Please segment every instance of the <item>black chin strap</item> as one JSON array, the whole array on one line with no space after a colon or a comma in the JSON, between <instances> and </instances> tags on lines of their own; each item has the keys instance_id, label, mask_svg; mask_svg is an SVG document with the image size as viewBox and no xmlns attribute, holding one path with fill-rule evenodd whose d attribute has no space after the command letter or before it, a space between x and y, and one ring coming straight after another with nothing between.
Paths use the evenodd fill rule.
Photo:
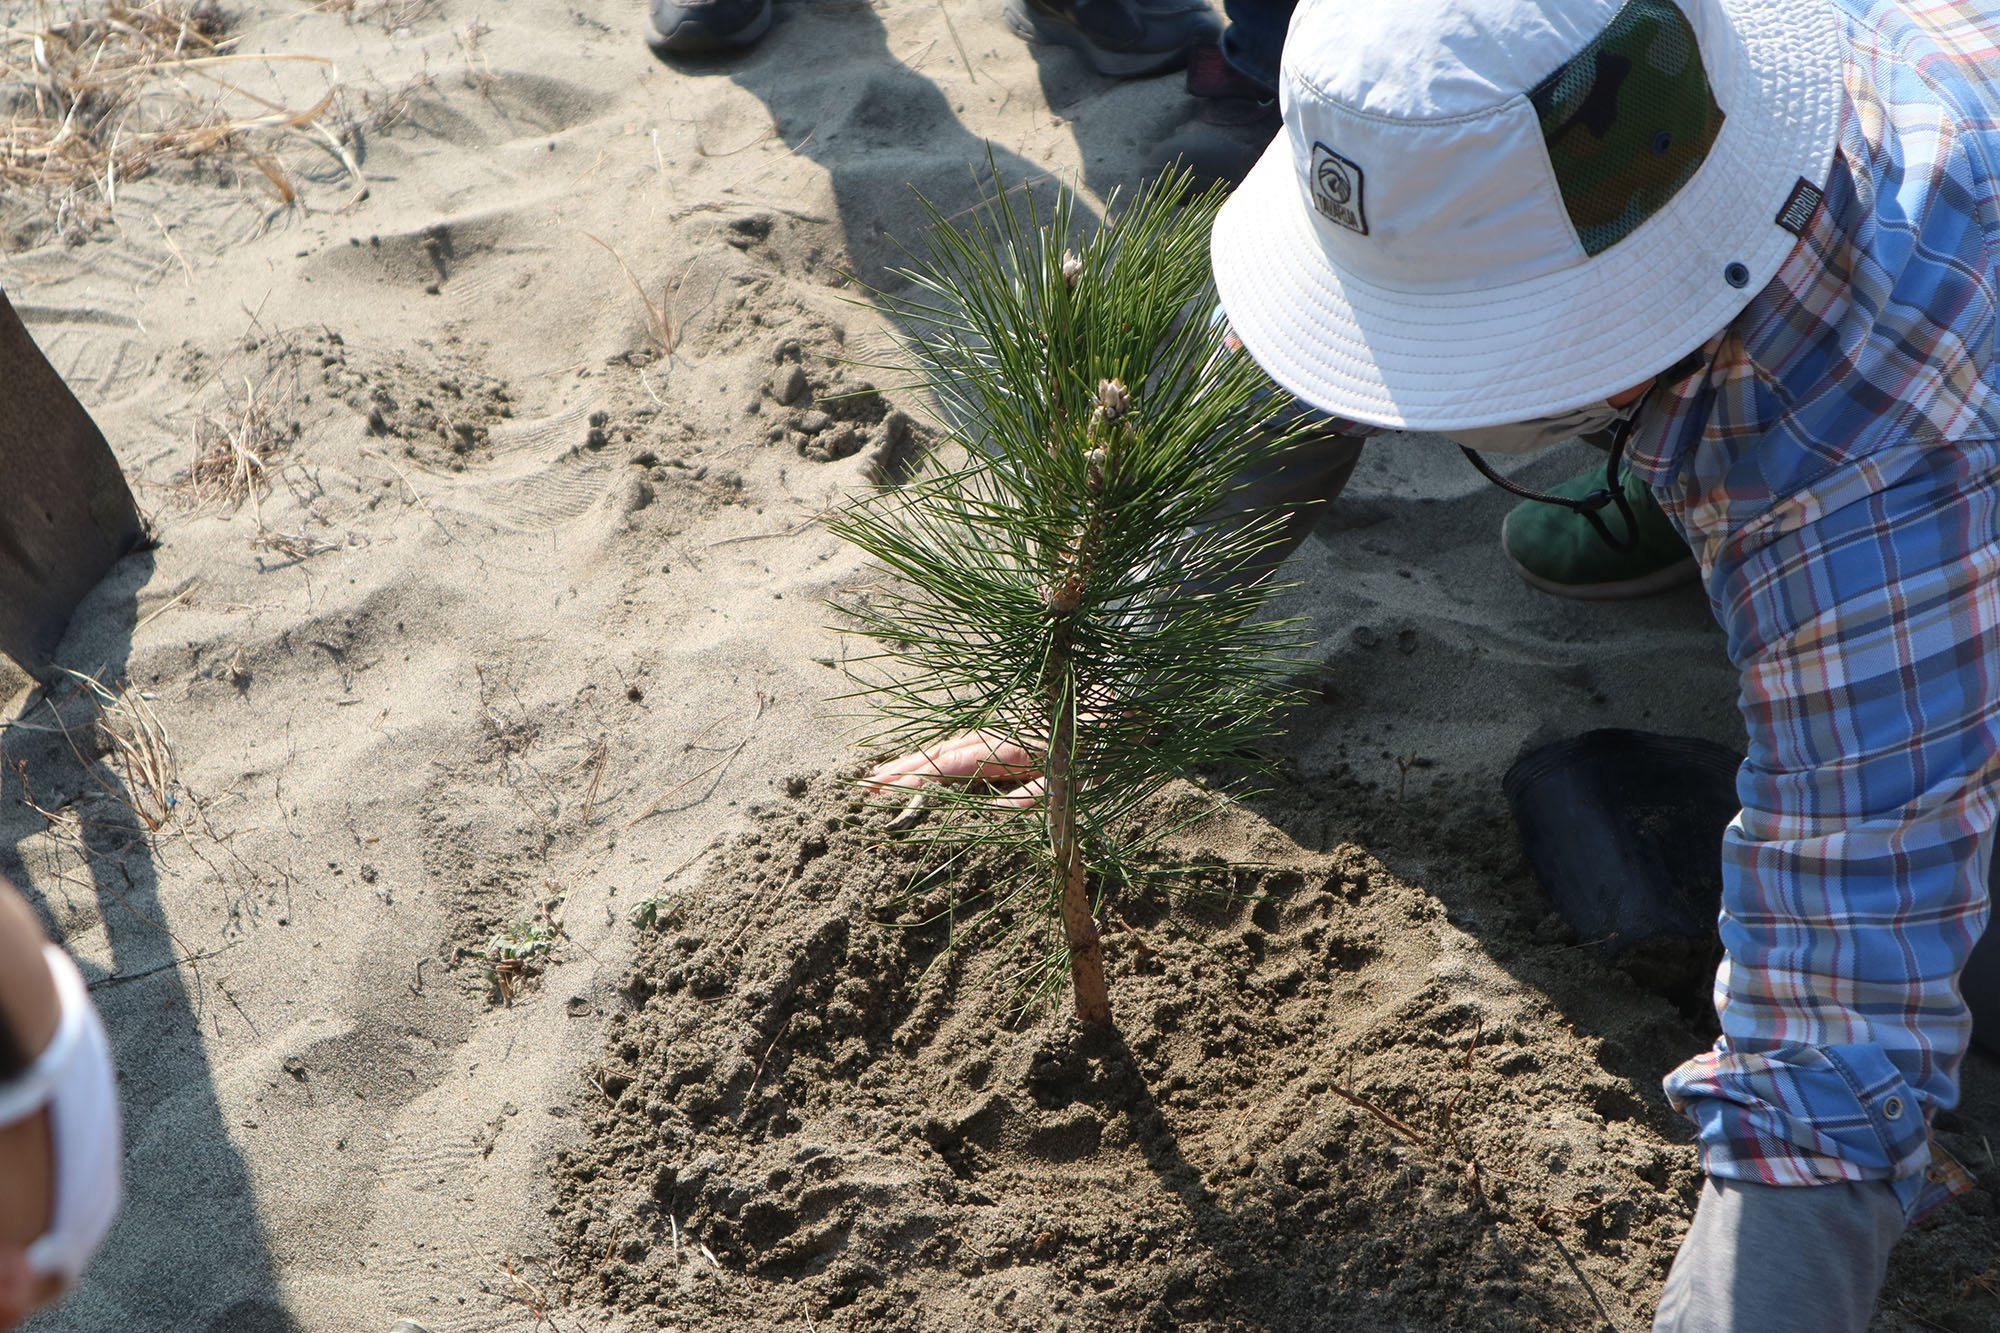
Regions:
<instances>
[{"instance_id":1,"label":"black chin strap","mask_svg":"<svg viewBox=\"0 0 2000 1333\"><path fill-rule=\"evenodd\" d=\"M1577 499L1541 492L1519 485L1496 472L1476 450L1460 445L1462 452L1486 479L1509 493L1526 500L1557 505L1577 513L1587 521L1602 541L1620 554L1635 551L1639 543L1638 521L1618 476L1623 453L1638 416L1636 410L1617 423L1606 464L1604 485ZM1599 513L1607 504L1614 505L1624 521L1625 535L1622 540L1616 537Z\"/></svg>"},{"instance_id":2,"label":"black chin strap","mask_svg":"<svg viewBox=\"0 0 2000 1333\"><path fill-rule=\"evenodd\" d=\"M1525 488L1498 474L1475 450L1459 446L1473 465L1489 482L1522 499L1561 506L1581 515L1608 546L1621 554L1635 551L1639 543L1638 521L1618 476L1622 455L1640 414L1637 407L1616 425L1606 465L1604 485L1577 500ZM1655 389L1680 383L1706 364L1706 348L1696 348L1662 372L1647 396ZM1608 504L1614 505L1625 522L1624 540L1616 538L1598 512Z\"/></svg>"}]
</instances>

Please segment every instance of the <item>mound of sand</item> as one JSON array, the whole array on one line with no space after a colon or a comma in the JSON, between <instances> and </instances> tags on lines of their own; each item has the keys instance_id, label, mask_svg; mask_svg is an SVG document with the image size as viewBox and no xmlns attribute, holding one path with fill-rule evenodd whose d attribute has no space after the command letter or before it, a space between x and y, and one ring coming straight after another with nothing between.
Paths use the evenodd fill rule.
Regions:
<instances>
[{"instance_id":1,"label":"mound of sand","mask_svg":"<svg viewBox=\"0 0 2000 1333\"><path fill-rule=\"evenodd\" d=\"M1497 1330L1644 1326L1700 1186L1686 1125L1664 1102L1657 1074L1713 1039L1712 1019L1648 992L1552 916L1520 857L1508 819L1446 777L1414 793L1360 781L1345 766L1188 825L1164 856L1189 868L1181 892L1114 895L1107 946L1119 1035L1095 1041L1020 998L1014 981L1031 941L944 953L940 914L954 898L978 905L982 868L940 878L921 850L898 844L837 783L798 777L697 874L660 892L585 1104L588 1145L558 1153L557 1271L566 1293L663 1327L701 1330L823 1328ZM1978 1199L1928 1227L1900 1251L1884 1310L1942 1326L1980 1326L1991 1312L1967 1278L1991 1261L1992 1210ZM1944 1117L1940 1140L1971 1158L2000 1082L1984 1061L1970 1075L1971 1113ZM1183 825L1205 805L1187 788L1166 795L1148 818Z\"/></svg>"}]
</instances>

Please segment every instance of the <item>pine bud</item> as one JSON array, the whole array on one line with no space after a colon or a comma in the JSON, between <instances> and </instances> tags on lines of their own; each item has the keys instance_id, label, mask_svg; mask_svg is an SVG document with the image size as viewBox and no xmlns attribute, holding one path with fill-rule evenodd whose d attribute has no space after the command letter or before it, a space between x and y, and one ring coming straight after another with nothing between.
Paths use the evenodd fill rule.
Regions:
<instances>
[{"instance_id":1,"label":"pine bud","mask_svg":"<svg viewBox=\"0 0 2000 1333\"><path fill-rule=\"evenodd\" d=\"M1099 382L1095 406L1088 425L1091 436L1098 436L1127 413L1130 406L1130 394L1123 382L1116 379L1104 379Z\"/></svg>"},{"instance_id":2,"label":"pine bud","mask_svg":"<svg viewBox=\"0 0 2000 1333\"><path fill-rule=\"evenodd\" d=\"M1093 447L1085 452L1084 457L1087 468L1087 483L1093 495L1100 492L1104 484L1105 468L1108 455L1104 447Z\"/></svg>"},{"instance_id":3,"label":"pine bud","mask_svg":"<svg viewBox=\"0 0 2000 1333\"><path fill-rule=\"evenodd\" d=\"M1129 409L1130 403L1129 391L1122 381L1115 379L1100 380L1095 408L1104 425L1114 424Z\"/></svg>"},{"instance_id":4,"label":"pine bud","mask_svg":"<svg viewBox=\"0 0 2000 1333\"><path fill-rule=\"evenodd\" d=\"M1064 281L1069 290L1074 290L1082 276L1083 268L1082 262L1073 250L1065 249L1061 259L1060 270Z\"/></svg>"}]
</instances>

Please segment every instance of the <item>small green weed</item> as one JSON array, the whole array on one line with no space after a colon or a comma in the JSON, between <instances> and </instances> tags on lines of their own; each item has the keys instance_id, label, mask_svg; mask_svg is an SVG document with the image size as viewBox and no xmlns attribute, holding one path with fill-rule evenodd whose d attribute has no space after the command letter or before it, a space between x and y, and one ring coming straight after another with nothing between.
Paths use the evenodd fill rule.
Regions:
<instances>
[{"instance_id":1,"label":"small green weed","mask_svg":"<svg viewBox=\"0 0 2000 1333\"><path fill-rule=\"evenodd\" d=\"M634 926L647 930L665 930L682 925L683 916L680 908L668 894L652 893L640 899L631 910L629 918Z\"/></svg>"},{"instance_id":2,"label":"small green weed","mask_svg":"<svg viewBox=\"0 0 2000 1333\"><path fill-rule=\"evenodd\" d=\"M535 918L517 920L497 930L477 953L485 965L485 976L499 998L509 1006L525 980L538 975L561 933L560 927L546 913Z\"/></svg>"}]
</instances>

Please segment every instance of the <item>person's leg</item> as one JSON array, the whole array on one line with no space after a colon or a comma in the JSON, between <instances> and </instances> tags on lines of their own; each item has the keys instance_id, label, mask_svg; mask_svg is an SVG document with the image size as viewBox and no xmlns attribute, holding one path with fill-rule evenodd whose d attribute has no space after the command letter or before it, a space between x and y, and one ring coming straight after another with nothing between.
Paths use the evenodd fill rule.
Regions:
<instances>
[{"instance_id":1,"label":"person's leg","mask_svg":"<svg viewBox=\"0 0 2000 1333\"><path fill-rule=\"evenodd\" d=\"M1712 1179L1706 1180L1695 1219L1670 1271L1653 1326L1654 1333L1865 1333L1893 1245L1904 1229L1903 1208L1888 1185L1880 1182L1845 1182L1800 1189Z\"/></svg>"},{"instance_id":2,"label":"person's leg","mask_svg":"<svg viewBox=\"0 0 2000 1333\"><path fill-rule=\"evenodd\" d=\"M1278 539L1265 551L1252 573L1259 576L1276 570L1296 551L1351 478L1365 440L1330 432L1306 437L1267 464L1245 473L1227 511L1215 518L1218 523L1248 522L1275 516L1280 519Z\"/></svg>"},{"instance_id":3,"label":"person's leg","mask_svg":"<svg viewBox=\"0 0 2000 1333\"><path fill-rule=\"evenodd\" d=\"M1220 49L1231 68L1266 89L1266 96L1276 97L1282 48L1296 0L1224 0L1224 10L1228 23L1222 35ZM1199 96L1204 95L1191 86L1189 90Z\"/></svg>"},{"instance_id":4,"label":"person's leg","mask_svg":"<svg viewBox=\"0 0 2000 1333\"><path fill-rule=\"evenodd\" d=\"M1987 883L2000 752L2000 442L1891 446L1816 479L1807 492L1750 501L1763 477L1788 474L1768 444L1697 460L1669 497L1701 556L1710 596L1738 669L1750 752L1737 780L1744 809L1724 837L1721 935L1726 954L1714 987L1722 1037L1667 1078L1668 1097L1695 1121L1704 1166L1711 1177L1800 1191L1765 1229L1773 1245L1831 1248L1831 1261L1879 1281L1879 1228L1855 1223L1831 1238L1810 1231L1811 1192L1846 1182L1879 1183L1912 1219L1937 1206L1964 1177L1928 1140L1931 1114L1954 1105L1970 1020L1955 983L1988 918ZM1677 1302L1728 1308L1744 1297L1706 1222L1675 1286ZM1840 1302L1801 1277L1788 1290L1804 1327L1825 1328Z\"/></svg>"},{"instance_id":5,"label":"person's leg","mask_svg":"<svg viewBox=\"0 0 2000 1333\"><path fill-rule=\"evenodd\" d=\"M1179 68L1194 45L1214 42L1222 30L1206 0L1005 0L1003 15L1010 28L1027 41L1071 46L1100 73L1117 78L1150 75ZM772 0L651 0L645 27L646 42L663 55L702 55L750 46L769 30L773 17Z\"/></svg>"},{"instance_id":6,"label":"person's leg","mask_svg":"<svg viewBox=\"0 0 2000 1333\"><path fill-rule=\"evenodd\" d=\"M1267 384L1257 408L1268 444L1290 432L1292 442L1237 474L1229 497L1218 511L1210 515L1205 526L1226 527L1278 520L1276 540L1262 552L1253 568L1239 572L1237 577L1262 577L1276 570L1295 552L1350 480L1370 429L1339 421L1303 404L1274 384ZM1211 313L1211 324L1222 347L1239 356L1243 349L1219 305Z\"/></svg>"},{"instance_id":7,"label":"person's leg","mask_svg":"<svg viewBox=\"0 0 2000 1333\"><path fill-rule=\"evenodd\" d=\"M1203 542L1210 534L1260 524L1272 525L1272 540L1246 565L1219 571L1193 585L1203 589L1234 589L1277 573L1303 542L1351 478L1365 439L1329 431L1301 436L1291 447L1237 476L1236 487L1222 507L1165 546ZM1163 567L1181 563L1165 550L1160 558Z\"/></svg>"},{"instance_id":8,"label":"person's leg","mask_svg":"<svg viewBox=\"0 0 2000 1333\"><path fill-rule=\"evenodd\" d=\"M1197 190L1221 183L1234 188L1266 150L1282 124L1276 95L1281 51L1295 0L1224 0L1230 23L1219 39L1198 44L1189 52L1186 85L1196 107L1195 120L1152 148L1147 167L1152 175L1175 169L1188 171Z\"/></svg>"}]
</instances>

